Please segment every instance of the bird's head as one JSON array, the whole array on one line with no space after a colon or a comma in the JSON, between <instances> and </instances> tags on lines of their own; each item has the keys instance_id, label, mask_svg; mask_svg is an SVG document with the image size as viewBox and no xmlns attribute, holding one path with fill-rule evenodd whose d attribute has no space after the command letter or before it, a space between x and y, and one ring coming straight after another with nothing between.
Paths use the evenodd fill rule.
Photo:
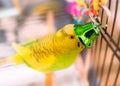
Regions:
<instances>
[{"instance_id":1,"label":"bird's head","mask_svg":"<svg viewBox=\"0 0 120 86\"><path fill-rule=\"evenodd\" d=\"M74 24L69 24L60 29L58 31L56 34L57 40L59 43L59 44L63 46L63 48L71 49L74 50L78 50L79 51L83 49L84 47L84 46L77 37L74 31Z\"/></svg>"}]
</instances>

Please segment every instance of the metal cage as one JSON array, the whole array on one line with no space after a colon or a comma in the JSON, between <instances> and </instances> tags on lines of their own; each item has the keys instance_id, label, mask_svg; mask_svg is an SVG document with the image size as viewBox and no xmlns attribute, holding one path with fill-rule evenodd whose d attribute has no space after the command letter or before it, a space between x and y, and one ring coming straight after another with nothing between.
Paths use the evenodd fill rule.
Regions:
<instances>
[{"instance_id":1,"label":"metal cage","mask_svg":"<svg viewBox=\"0 0 120 86\"><path fill-rule=\"evenodd\" d=\"M91 50L91 61L94 67L95 73L95 74L97 77L97 81L98 81L100 86L120 86L120 23L119 25L120 20L119 16L120 12L119 7L120 9L120 1L118 0L107 0L109 1L108 4L108 8L110 9L111 15L110 17L107 16L104 10L100 10L100 13L101 21L103 25L107 24L109 26L106 28L101 29L101 34L95 42ZM95 84L95 80L94 82L94 86L96 86Z\"/></svg>"}]
</instances>

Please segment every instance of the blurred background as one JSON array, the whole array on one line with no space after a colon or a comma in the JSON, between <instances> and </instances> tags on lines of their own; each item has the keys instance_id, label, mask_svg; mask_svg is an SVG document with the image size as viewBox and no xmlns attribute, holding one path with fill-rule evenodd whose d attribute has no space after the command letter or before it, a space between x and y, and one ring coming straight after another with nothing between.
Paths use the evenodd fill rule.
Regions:
<instances>
[{"instance_id":1,"label":"blurred background","mask_svg":"<svg viewBox=\"0 0 120 86\"><path fill-rule=\"evenodd\" d=\"M107 28L105 28L101 30L101 34L94 43L92 49L85 49L78 57L75 63L70 67L66 69L59 71L53 72L55 73L44 74L29 68L24 65L16 66L7 65L5 61L0 63L0 65L6 64L5 65L5 67L0 67L0 86L120 86L120 23L119 25L120 20L119 16L120 12L119 7L120 9L120 4L119 0L108 0L107 7L109 8L111 15L110 17L107 16L105 11L102 9L99 10L99 16L101 21L103 25L108 24ZM73 16L70 15L66 10L67 5L70 4L66 1L73 1L71 0L0 0L0 59L6 58L11 56L15 54L15 51L11 45L13 42L22 43L23 43L29 40L34 39L39 37L56 31L63 26L67 24L74 23L73 20L74 22Z\"/></svg>"}]
</instances>

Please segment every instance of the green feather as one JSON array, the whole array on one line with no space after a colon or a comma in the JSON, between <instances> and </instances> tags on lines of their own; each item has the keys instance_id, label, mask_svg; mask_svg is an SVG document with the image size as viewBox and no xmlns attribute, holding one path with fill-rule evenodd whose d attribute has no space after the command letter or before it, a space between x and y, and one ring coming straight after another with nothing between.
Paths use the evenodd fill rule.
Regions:
<instances>
[{"instance_id":1,"label":"green feather","mask_svg":"<svg viewBox=\"0 0 120 86\"><path fill-rule=\"evenodd\" d=\"M37 42L37 40L34 40L30 41L22 45L24 46L27 47L25 46L30 46L35 43Z\"/></svg>"}]
</instances>

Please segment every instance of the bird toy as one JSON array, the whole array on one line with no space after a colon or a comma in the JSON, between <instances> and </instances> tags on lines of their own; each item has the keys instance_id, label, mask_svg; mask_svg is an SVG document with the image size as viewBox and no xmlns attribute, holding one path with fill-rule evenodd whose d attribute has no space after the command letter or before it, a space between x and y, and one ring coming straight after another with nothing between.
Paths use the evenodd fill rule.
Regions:
<instances>
[{"instance_id":1,"label":"bird toy","mask_svg":"<svg viewBox=\"0 0 120 86\"><path fill-rule=\"evenodd\" d=\"M91 15L94 16L98 16L98 13L100 8L104 9L108 16L110 16L110 12L106 6L104 5L107 4L107 0L74 0L70 1L72 0L67 0L68 4L67 8L67 12L71 15L72 15L72 16L74 20L74 22L72 23L77 24L82 24L86 23L89 19L89 18Z\"/></svg>"}]
</instances>

